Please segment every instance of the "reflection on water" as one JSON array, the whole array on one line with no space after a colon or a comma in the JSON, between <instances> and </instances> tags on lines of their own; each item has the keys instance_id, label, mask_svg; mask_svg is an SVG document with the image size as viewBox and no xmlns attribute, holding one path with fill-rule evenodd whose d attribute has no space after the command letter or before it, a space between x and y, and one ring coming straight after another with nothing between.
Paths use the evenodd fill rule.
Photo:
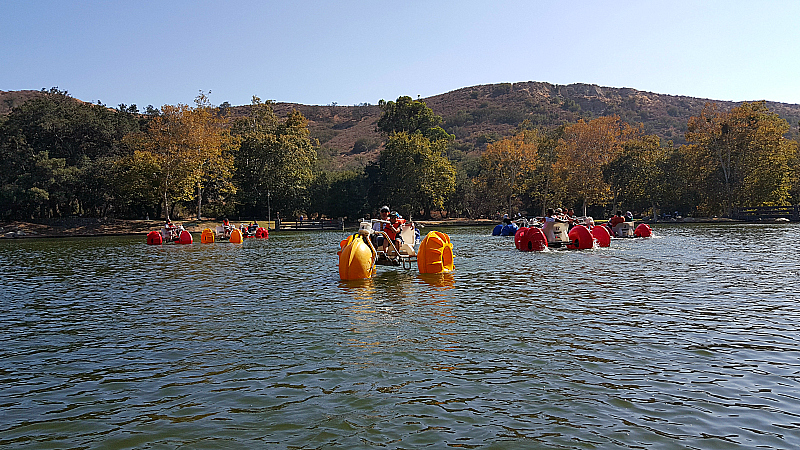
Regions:
<instances>
[{"instance_id":1,"label":"reflection on water","mask_svg":"<svg viewBox=\"0 0 800 450\"><path fill-rule=\"evenodd\" d=\"M611 247L586 251L516 252L512 240L489 236L490 229L464 228L448 230L455 248L456 272L439 276L380 267L373 280L339 281L335 256L342 233L273 233L269 239L230 244L148 247L143 237L0 241L0 318L0 444L4 448L368 448L466 447L471 448L794 448L800 440L800 345L796 242L800 226L792 225L688 225L655 227L656 238L614 241Z\"/></svg>"}]
</instances>

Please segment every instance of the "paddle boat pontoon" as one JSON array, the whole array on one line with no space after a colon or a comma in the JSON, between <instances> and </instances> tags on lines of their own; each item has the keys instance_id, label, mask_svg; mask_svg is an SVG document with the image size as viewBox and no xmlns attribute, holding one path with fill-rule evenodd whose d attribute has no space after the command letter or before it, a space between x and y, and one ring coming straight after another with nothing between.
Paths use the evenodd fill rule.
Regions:
<instances>
[{"instance_id":1,"label":"paddle boat pontoon","mask_svg":"<svg viewBox=\"0 0 800 450\"><path fill-rule=\"evenodd\" d=\"M541 217L530 219L523 219L521 226L515 235L515 247L521 251L542 251L547 248L586 249L593 248L596 242L599 247L606 247L610 245L611 237L604 227L596 227L591 216L577 217L571 229L568 222L561 222L547 221Z\"/></svg>"},{"instance_id":2,"label":"paddle boat pontoon","mask_svg":"<svg viewBox=\"0 0 800 450\"><path fill-rule=\"evenodd\" d=\"M208 228L204 229L201 238L201 243L212 243L216 240L221 241L226 241L238 244L242 243L244 238L268 238L268 229L260 227L256 224L252 224L248 226L242 223L240 227L220 225L216 227L214 231Z\"/></svg>"},{"instance_id":3,"label":"paddle boat pontoon","mask_svg":"<svg viewBox=\"0 0 800 450\"><path fill-rule=\"evenodd\" d=\"M401 267L410 270L416 262L420 273L441 273L453 271L453 247L447 234L431 230L420 243L419 232L412 222L403 222L399 236L401 243L399 249L384 231L376 231L372 225L378 222L386 222L379 219L362 220L358 232L341 241L339 254L339 271L341 280L352 280L370 278L375 274L377 265ZM386 250L377 244L379 235L386 244Z\"/></svg>"},{"instance_id":4,"label":"paddle boat pontoon","mask_svg":"<svg viewBox=\"0 0 800 450\"><path fill-rule=\"evenodd\" d=\"M183 225L179 225L175 226L168 222L168 223L164 225L160 231L152 231L147 234L147 245L162 245L163 243L192 244L193 240L191 233L184 229Z\"/></svg>"},{"instance_id":5,"label":"paddle boat pontoon","mask_svg":"<svg viewBox=\"0 0 800 450\"><path fill-rule=\"evenodd\" d=\"M613 237L618 238L650 237L652 235L652 231L649 226L649 225L642 223L635 227L633 221L627 221L625 222L621 222L610 228Z\"/></svg>"}]
</instances>

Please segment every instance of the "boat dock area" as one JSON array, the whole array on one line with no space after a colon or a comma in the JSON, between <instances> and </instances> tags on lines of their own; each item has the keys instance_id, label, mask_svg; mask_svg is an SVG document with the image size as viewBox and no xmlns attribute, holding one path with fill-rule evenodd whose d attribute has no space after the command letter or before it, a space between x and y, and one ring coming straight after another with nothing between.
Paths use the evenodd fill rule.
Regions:
<instances>
[{"instance_id":1,"label":"boat dock area","mask_svg":"<svg viewBox=\"0 0 800 450\"><path fill-rule=\"evenodd\" d=\"M736 220L747 221L758 221L780 219L784 218L794 222L800 221L800 205L792 206L773 206L751 207L744 207L734 208L731 212L731 218Z\"/></svg>"},{"instance_id":2,"label":"boat dock area","mask_svg":"<svg viewBox=\"0 0 800 450\"><path fill-rule=\"evenodd\" d=\"M274 225L269 230L283 231L302 230L312 231L313 230L345 230L345 223L343 219L320 219L318 220L300 220L292 222L280 221L269 222Z\"/></svg>"}]
</instances>

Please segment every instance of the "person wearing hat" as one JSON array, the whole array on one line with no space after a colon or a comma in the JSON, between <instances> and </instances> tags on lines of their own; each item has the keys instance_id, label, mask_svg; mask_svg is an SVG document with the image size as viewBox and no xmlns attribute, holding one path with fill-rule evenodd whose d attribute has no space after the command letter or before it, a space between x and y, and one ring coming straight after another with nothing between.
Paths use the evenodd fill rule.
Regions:
<instances>
[{"instance_id":1,"label":"person wearing hat","mask_svg":"<svg viewBox=\"0 0 800 450\"><path fill-rule=\"evenodd\" d=\"M383 230L394 245L395 249L399 250L401 243L399 236L403 222L397 218L400 216L397 212L393 211L389 215L389 223L385 225ZM384 243L384 251L386 251L389 247L388 243Z\"/></svg>"}]
</instances>

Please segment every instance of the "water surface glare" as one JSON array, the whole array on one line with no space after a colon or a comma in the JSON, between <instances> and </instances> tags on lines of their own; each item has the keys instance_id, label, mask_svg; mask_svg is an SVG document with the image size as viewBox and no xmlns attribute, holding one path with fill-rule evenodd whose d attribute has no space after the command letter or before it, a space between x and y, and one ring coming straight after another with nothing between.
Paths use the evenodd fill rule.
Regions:
<instances>
[{"instance_id":1,"label":"water surface glare","mask_svg":"<svg viewBox=\"0 0 800 450\"><path fill-rule=\"evenodd\" d=\"M0 447L9 449L246 448L373 448L724 449L795 449L800 441L800 297L797 293L800 225L655 225L655 238L613 241L611 247L584 251L517 252L511 239L489 236L490 228L445 228L455 246L455 273L433 276L382 267L371 281L343 282L338 279L336 251L343 232L272 233L269 239L233 244L146 246L144 237L0 240Z\"/></svg>"}]
</instances>

